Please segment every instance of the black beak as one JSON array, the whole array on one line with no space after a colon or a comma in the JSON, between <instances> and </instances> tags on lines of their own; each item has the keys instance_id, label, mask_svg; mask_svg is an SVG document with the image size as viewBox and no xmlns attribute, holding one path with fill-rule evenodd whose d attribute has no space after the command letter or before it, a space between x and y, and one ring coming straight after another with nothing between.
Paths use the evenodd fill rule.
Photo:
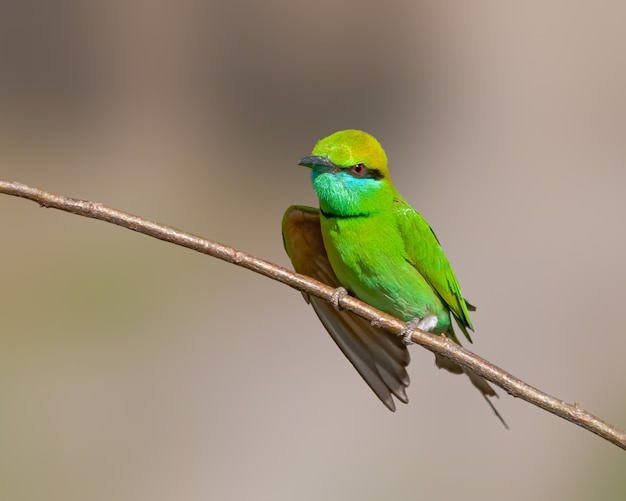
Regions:
<instances>
[{"instance_id":1,"label":"black beak","mask_svg":"<svg viewBox=\"0 0 626 501\"><path fill-rule=\"evenodd\" d=\"M329 158L322 156L307 156L300 159L298 165L309 167L319 173L337 173L340 169L331 162Z\"/></svg>"}]
</instances>

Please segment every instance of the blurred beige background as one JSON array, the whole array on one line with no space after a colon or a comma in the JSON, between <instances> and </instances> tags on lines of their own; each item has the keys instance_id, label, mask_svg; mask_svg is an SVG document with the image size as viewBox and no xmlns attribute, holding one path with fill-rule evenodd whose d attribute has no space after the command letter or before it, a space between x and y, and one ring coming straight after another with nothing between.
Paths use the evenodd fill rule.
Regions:
<instances>
[{"instance_id":1,"label":"blurred beige background","mask_svg":"<svg viewBox=\"0 0 626 501\"><path fill-rule=\"evenodd\" d=\"M281 213L292 203L315 204L307 171L295 164L322 137L341 128L362 128L378 136L388 153L396 186L435 227L467 296L477 307L474 351L547 392L584 407L619 427L626 428L626 401L624 396L626 243L626 58L625 5L619 2L457 2L270 1L214 2L117 0L109 2L6 2L0 12L0 176L66 195L95 200L226 243L286 266L280 233ZM587 432L504 394L496 404L512 428L506 432L467 381L436 370L431 353L412 348L410 403L391 415L376 399L342 355L297 292L233 266L106 224L39 207L26 201L0 195L2 282L0 295L0 498L31 500L317 500L321 499L622 500L626 497L626 453Z\"/></svg>"}]
</instances>

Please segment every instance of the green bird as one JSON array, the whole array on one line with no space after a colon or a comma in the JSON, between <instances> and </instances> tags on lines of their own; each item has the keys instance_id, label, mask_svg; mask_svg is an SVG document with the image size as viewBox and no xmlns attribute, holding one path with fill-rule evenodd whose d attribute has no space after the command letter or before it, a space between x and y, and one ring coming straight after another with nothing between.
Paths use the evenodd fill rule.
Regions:
<instances>
[{"instance_id":1,"label":"green bird","mask_svg":"<svg viewBox=\"0 0 626 501\"><path fill-rule=\"evenodd\" d=\"M464 336L471 342L469 331L474 329L468 312L476 309L463 298L458 282L437 238L427 222L397 191L390 178L386 153L374 136L359 130L342 130L322 139L315 146L311 155L301 159L298 164L310 168L313 187L319 199L319 209L294 205L285 212L282 224L284 246L296 271L319 280L337 289L337 294L347 293L420 329L446 336L460 345L452 324L452 316ZM332 338L377 396L391 411L395 411L394 396L403 403L409 402L405 390L410 383L406 369L411 359L403 336L394 336L353 314L316 297L305 295ZM465 373L480 391L499 418L506 425L488 397L497 396L492 387L481 377L444 357L435 355L436 366L458 374Z\"/></svg>"}]
</instances>

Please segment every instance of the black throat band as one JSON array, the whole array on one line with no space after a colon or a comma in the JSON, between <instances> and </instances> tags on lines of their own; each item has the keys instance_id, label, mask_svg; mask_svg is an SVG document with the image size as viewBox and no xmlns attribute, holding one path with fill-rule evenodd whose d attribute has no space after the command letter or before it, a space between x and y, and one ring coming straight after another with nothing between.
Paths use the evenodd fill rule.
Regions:
<instances>
[{"instance_id":1,"label":"black throat band","mask_svg":"<svg viewBox=\"0 0 626 501\"><path fill-rule=\"evenodd\" d=\"M369 216L371 214L367 213L343 214L339 214L329 213L320 208L320 211L323 216L328 219L344 219L361 218Z\"/></svg>"}]
</instances>

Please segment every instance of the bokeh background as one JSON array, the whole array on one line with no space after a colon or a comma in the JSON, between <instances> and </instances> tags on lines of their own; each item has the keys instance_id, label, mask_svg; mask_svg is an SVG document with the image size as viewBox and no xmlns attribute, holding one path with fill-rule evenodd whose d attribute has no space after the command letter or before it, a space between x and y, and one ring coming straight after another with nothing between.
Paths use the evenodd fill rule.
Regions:
<instances>
[{"instance_id":1,"label":"bokeh background","mask_svg":"<svg viewBox=\"0 0 626 501\"><path fill-rule=\"evenodd\" d=\"M0 176L66 195L94 200L225 243L286 266L279 225L287 205L316 203L306 170L295 164L323 136L342 128L361 128L376 135L387 150L395 184L435 227L467 296L477 307L474 351L545 391L589 410L621 428L626 427L624 289L626 278L626 39L624 2L400 1L185 1L3 2L0 14ZM0 195L1 252L0 327L0 498L30 500L317 500L321 499L620 500L626 499L626 453L587 432L503 393L497 404L512 429L506 431L466 380L435 369L431 353L412 348L410 404L391 414L379 402L340 353L297 292L237 267L106 224L38 207L31 202Z\"/></svg>"}]
</instances>

